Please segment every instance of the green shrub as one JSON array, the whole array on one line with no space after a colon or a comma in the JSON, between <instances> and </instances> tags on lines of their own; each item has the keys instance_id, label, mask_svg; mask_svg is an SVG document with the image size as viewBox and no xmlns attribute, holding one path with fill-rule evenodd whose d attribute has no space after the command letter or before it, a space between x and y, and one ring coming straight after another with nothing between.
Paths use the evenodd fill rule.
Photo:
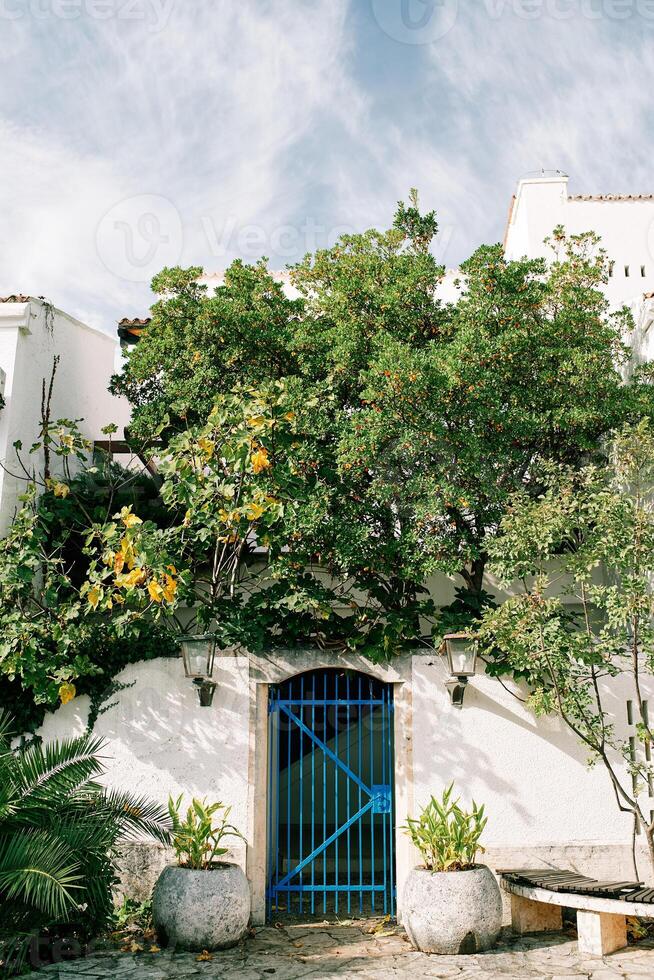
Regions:
<instances>
[{"instance_id":1,"label":"green shrub","mask_svg":"<svg viewBox=\"0 0 654 980\"><path fill-rule=\"evenodd\" d=\"M168 807L173 829L173 844L180 866L195 869L209 870L215 859L226 853L229 848L221 846L223 840L229 837L237 837L243 840L243 836L237 828L227 822L232 809L219 802L208 805L194 797L184 819L180 813L183 795L176 800L169 798ZM214 826L214 814L220 814L218 821Z\"/></svg>"},{"instance_id":2,"label":"green shrub","mask_svg":"<svg viewBox=\"0 0 654 980\"><path fill-rule=\"evenodd\" d=\"M433 872L465 870L474 865L476 853L485 851L478 842L488 820L484 815L484 806L478 806L473 800L471 812L465 812L459 805L459 799L452 800L453 782L443 793L440 802L433 796L418 818L407 817L407 825L403 828L420 852L426 868Z\"/></svg>"},{"instance_id":3,"label":"green shrub","mask_svg":"<svg viewBox=\"0 0 654 980\"><path fill-rule=\"evenodd\" d=\"M162 842L169 841L168 822L165 808L146 799L100 786L95 779L104 772L100 757L103 741L88 734L58 742L43 744L34 742L22 749L12 750L8 716L0 712L0 964L7 970L19 966L32 935L62 924L73 924L80 936L93 936L109 922L113 914L112 886L116 883L115 858L116 844L133 834L147 834Z\"/></svg>"}]
</instances>

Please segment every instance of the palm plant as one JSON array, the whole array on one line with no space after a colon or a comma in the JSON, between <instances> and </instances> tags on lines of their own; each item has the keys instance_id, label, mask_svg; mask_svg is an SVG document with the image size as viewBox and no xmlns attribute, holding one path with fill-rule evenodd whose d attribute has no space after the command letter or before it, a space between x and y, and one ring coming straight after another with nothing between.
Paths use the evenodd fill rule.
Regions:
<instances>
[{"instance_id":1,"label":"palm plant","mask_svg":"<svg viewBox=\"0 0 654 980\"><path fill-rule=\"evenodd\" d=\"M164 843L169 842L169 820L163 806L125 792L107 789L95 781L105 771L101 760L102 740L89 734L43 745L33 742L25 748L11 749L10 721L6 713L0 711L0 947L4 940L4 959L20 960L30 936L47 927L64 923L74 923L84 935L91 935L107 923L113 909L112 888L116 882L115 849L118 842L132 836L149 835Z\"/></svg>"}]
</instances>

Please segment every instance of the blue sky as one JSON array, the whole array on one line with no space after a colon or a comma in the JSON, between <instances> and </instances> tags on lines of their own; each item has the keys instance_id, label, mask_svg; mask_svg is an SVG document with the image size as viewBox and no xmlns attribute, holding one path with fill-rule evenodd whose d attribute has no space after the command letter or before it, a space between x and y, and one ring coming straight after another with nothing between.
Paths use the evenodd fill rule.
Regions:
<instances>
[{"instance_id":1,"label":"blue sky","mask_svg":"<svg viewBox=\"0 0 654 980\"><path fill-rule=\"evenodd\" d=\"M0 0L0 296L17 290L47 297L60 307L111 332L120 315L144 315L151 301L147 280L163 264L203 265L208 272L224 268L236 255L252 260L264 253L278 269L343 232L390 224L396 200L418 186L423 204L438 211L442 232L435 251L446 265L455 266L480 243L500 240L510 197L520 174L544 167L568 171L573 192L654 192L652 93L654 77L654 0L157 0Z\"/></svg>"}]
</instances>

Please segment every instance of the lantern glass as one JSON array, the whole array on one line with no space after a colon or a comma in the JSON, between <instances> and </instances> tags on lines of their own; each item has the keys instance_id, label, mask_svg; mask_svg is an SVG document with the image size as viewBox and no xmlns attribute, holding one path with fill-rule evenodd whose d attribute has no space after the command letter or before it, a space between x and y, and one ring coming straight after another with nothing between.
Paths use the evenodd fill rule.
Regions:
<instances>
[{"instance_id":1,"label":"lantern glass","mask_svg":"<svg viewBox=\"0 0 654 980\"><path fill-rule=\"evenodd\" d=\"M477 651L476 642L467 634L460 633L458 634L449 634L444 637L450 671L453 676L460 677L466 677L475 675Z\"/></svg>"},{"instance_id":2,"label":"lantern glass","mask_svg":"<svg viewBox=\"0 0 654 980\"><path fill-rule=\"evenodd\" d=\"M189 678L209 678L213 676L215 648L215 638L211 635L183 636L181 643L185 674Z\"/></svg>"}]
</instances>

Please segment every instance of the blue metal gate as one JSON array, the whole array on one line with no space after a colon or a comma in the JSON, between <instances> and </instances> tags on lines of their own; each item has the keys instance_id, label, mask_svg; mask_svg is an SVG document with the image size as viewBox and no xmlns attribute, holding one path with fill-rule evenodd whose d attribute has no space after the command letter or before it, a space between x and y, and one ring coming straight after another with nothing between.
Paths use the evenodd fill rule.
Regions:
<instances>
[{"instance_id":1,"label":"blue metal gate","mask_svg":"<svg viewBox=\"0 0 654 980\"><path fill-rule=\"evenodd\" d=\"M267 917L281 913L300 914L395 914L393 733L393 687L359 672L323 668L297 676L270 688L269 711L269 752Z\"/></svg>"}]
</instances>

